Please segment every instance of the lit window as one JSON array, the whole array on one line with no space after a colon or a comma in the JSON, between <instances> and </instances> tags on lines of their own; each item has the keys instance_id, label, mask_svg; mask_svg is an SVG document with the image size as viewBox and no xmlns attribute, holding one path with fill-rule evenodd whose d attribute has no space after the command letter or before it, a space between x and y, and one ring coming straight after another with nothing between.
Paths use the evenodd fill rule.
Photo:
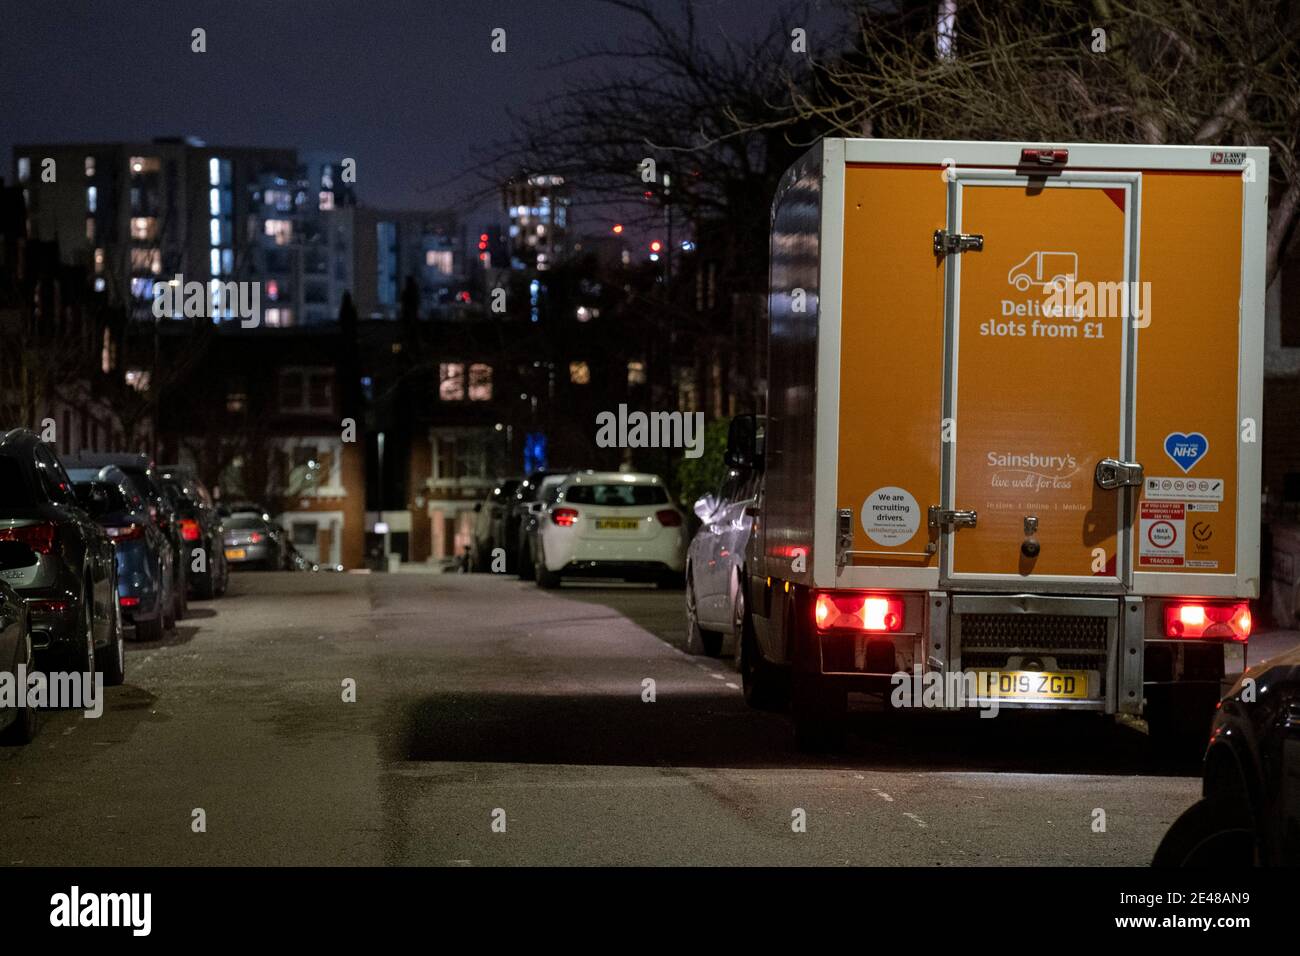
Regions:
<instances>
[{"instance_id":1,"label":"lit window","mask_svg":"<svg viewBox=\"0 0 1300 956\"><path fill-rule=\"evenodd\" d=\"M133 174L138 175L149 173L157 173L160 169L160 160L156 157L147 157L135 156L130 158L129 163L130 169Z\"/></svg>"},{"instance_id":2,"label":"lit window","mask_svg":"<svg viewBox=\"0 0 1300 956\"><path fill-rule=\"evenodd\" d=\"M211 188L209 192L209 212L211 216L219 216L221 212L221 194L219 188Z\"/></svg>"},{"instance_id":3,"label":"lit window","mask_svg":"<svg viewBox=\"0 0 1300 956\"><path fill-rule=\"evenodd\" d=\"M569 363L569 371L571 383L581 385L586 385L590 383L590 370L587 362L581 361Z\"/></svg>"},{"instance_id":4,"label":"lit window","mask_svg":"<svg viewBox=\"0 0 1300 956\"><path fill-rule=\"evenodd\" d=\"M156 275L161 273L161 257L160 250L156 248L136 248L130 250L131 270L133 274L150 273ZM102 270L102 256L97 256L97 269Z\"/></svg>"},{"instance_id":5,"label":"lit window","mask_svg":"<svg viewBox=\"0 0 1300 956\"><path fill-rule=\"evenodd\" d=\"M439 399L445 401L462 401L465 397L465 372L464 365L459 363L440 363L439 370Z\"/></svg>"},{"instance_id":6,"label":"lit window","mask_svg":"<svg viewBox=\"0 0 1300 956\"><path fill-rule=\"evenodd\" d=\"M221 274L220 250L213 247L210 251L210 275L217 276Z\"/></svg>"},{"instance_id":7,"label":"lit window","mask_svg":"<svg viewBox=\"0 0 1300 956\"><path fill-rule=\"evenodd\" d=\"M147 391L149 387L150 377L149 371L140 369L130 369L125 372L125 383L137 392L142 392Z\"/></svg>"},{"instance_id":8,"label":"lit window","mask_svg":"<svg viewBox=\"0 0 1300 956\"><path fill-rule=\"evenodd\" d=\"M332 191L323 190L319 194L319 209L323 212L335 209L335 197Z\"/></svg>"},{"instance_id":9,"label":"lit window","mask_svg":"<svg viewBox=\"0 0 1300 956\"><path fill-rule=\"evenodd\" d=\"M222 250L222 273L228 275L233 273L233 250L228 248Z\"/></svg>"},{"instance_id":10,"label":"lit window","mask_svg":"<svg viewBox=\"0 0 1300 956\"><path fill-rule=\"evenodd\" d=\"M241 391L233 391L227 393L226 406L228 413L235 414L246 411L248 398L246 393Z\"/></svg>"},{"instance_id":11,"label":"lit window","mask_svg":"<svg viewBox=\"0 0 1300 956\"><path fill-rule=\"evenodd\" d=\"M485 364L471 364L469 368L468 385L468 398L472 401L490 401L492 397L492 367Z\"/></svg>"},{"instance_id":12,"label":"lit window","mask_svg":"<svg viewBox=\"0 0 1300 956\"><path fill-rule=\"evenodd\" d=\"M97 212L97 187L93 186L89 186L86 191L87 197L87 206L88 212L93 213Z\"/></svg>"},{"instance_id":13,"label":"lit window","mask_svg":"<svg viewBox=\"0 0 1300 956\"><path fill-rule=\"evenodd\" d=\"M444 275L451 275L453 271L453 253L449 250L426 250L426 266Z\"/></svg>"},{"instance_id":14,"label":"lit window","mask_svg":"<svg viewBox=\"0 0 1300 956\"><path fill-rule=\"evenodd\" d=\"M629 386L645 385L647 380L645 366L643 361L629 361L627 367L627 382Z\"/></svg>"},{"instance_id":15,"label":"lit window","mask_svg":"<svg viewBox=\"0 0 1300 956\"><path fill-rule=\"evenodd\" d=\"M30 157L18 157L17 162L17 173L19 182L24 183L28 182L30 178L31 166Z\"/></svg>"},{"instance_id":16,"label":"lit window","mask_svg":"<svg viewBox=\"0 0 1300 956\"><path fill-rule=\"evenodd\" d=\"M84 162L85 177L93 177L95 174L95 158L92 156L86 156Z\"/></svg>"},{"instance_id":17,"label":"lit window","mask_svg":"<svg viewBox=\"0 0 1300 956\"><path fill-rule=\"evenodd\" d=\"M102 272L104 268L105 258L104 248L97 248L94 253L95 272L98 273Z\"/></svg>"},{"instance_id":18,"label":"lit window","mask_svg":"<svg viewBox=\"0 0 1300 956\"><path fill-rule=\"evenodd\" d=\"M94 283L94 288L96 292L103 292L106 287L106 280L101 276L95 278Z\"/></svg>"},{"instance_id":19,"label":"lit window","mask_svg":"<svg viewBox=\"0 0 1300 956\"><path fill-rule=\"evenodd\" d=\"M274 239L276 245L288 245L292 239L292 224L291 220L267 219L264 226L265 235Z\"/></svg>"},{"instance_id":20,"label":"lit window","mask_svg":"<svg viewBox=\"0 0 1300 956\"><path fill-rule=\"evenodd\" d=\"M272 308L265 310L263 317L264 322L267 326L278 327L287 327L293 325L293 310L285 308Z\"/></svg>"},{"instance_id":21,"label":"lit window","mask_svg":"<svg viewBox=\"0 0 1300 956\"><path fill-rule=\"evenodd\" d=\"M157 219L153 217L133 217L130 222L131 238L136 241L151 241L157 238Z\"/></svg>"},{"instance_id":22,"label":"lit window","mask_svg":"<svg viewBox=\"0 0 1300 956\"><path fill-rule=\"evenodd\" d=\"M95 219L88 217L86 220L86 240L93 243L95 239Z\"/></svg>"},{"instance_id":23,"label":"lit window","mask_svg":"<svg viewBox=\"0 0 1300 956\"><path fill-rule=\"evenodd\" d=\"M220 176L220 162L218 158L212 157L209 161L209 184L212 186L219 186L221 181Z\"/></svg>"}]
</instances>

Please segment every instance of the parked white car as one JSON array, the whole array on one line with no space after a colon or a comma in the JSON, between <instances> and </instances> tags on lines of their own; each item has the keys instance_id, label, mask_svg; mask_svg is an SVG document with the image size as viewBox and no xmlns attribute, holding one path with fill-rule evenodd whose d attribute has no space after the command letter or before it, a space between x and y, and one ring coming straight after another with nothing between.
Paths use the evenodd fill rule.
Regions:
<instances>
[{"instance_id":1,"label":"parked white car","mask_svg":"<svg viewBox=\"0 0 1300 956\"><path fill-rule=\"evenodd\" d=\"M738 648L744 616L744 595L741 572L753 519L748 511L756 502L760 477L756 472L732 468L717 494L707 494L696 501L694 509L702 524L691 541L688 551L686 579L687 651L692 654L721 655L725 644L735 653Z\"/></svg>"},{"instance_id":2,"label":"parked white car","mask_svg":"<svg viewBox=\"0 0 1300 956\"><path fill-rule=\"evenodd\" d=\"M675 505L661 477L652 474L584 471L567 476L540 518L536 534L535 580L543 588L558 587L563 577L585 575L657 582L662 588L679 585L685 564L686 532L683 512Z\"/></svg>"}]
</instances>

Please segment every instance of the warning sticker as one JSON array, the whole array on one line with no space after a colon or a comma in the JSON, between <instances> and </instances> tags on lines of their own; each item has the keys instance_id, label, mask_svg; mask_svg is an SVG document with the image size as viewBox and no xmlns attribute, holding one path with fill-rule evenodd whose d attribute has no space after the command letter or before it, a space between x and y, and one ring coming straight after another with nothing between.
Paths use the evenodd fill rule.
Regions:
<instances>
[{"instance_id":1,"label":"warning sticker","mask_svg":"<svg viewBox=\"0 0 1300 956\"><path fill-rule=\"evenodd\" d=\"M1139 565L1182 567L1185 563L1185 506L1182 502L1142 501L1140 507L1139 548L1138 561Z\"/></svg>"},{"instance_id":2,"label":"warning sticker","mask_svg":"<svg viewBox=\"0 0 1300 956\"><path fill-rule=\"evenodd\" d=\"M873 491L864 501L861 512L861 522L868 537L876 544L889 547L905 544L915 535L920 526L920 509L914 497L903 488L888 486Z\"/></svg>"}]
</instances>

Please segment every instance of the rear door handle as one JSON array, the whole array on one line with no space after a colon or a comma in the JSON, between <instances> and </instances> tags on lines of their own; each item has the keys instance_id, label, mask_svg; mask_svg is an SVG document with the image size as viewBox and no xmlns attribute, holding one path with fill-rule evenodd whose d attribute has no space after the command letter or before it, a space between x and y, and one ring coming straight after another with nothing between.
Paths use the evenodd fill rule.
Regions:
<instances>
[{"instance_id":1,"label":"rear door handle","mask_svg":"<svg viewBox=\"0 0 1300 956\"><path fill-rule=\"evenodd\" d=\"M1105 458L1098 462L1095 471L1095 483L1104 490L1113 490L1126 486L1140 486L1143 481L1143 468L1141 464L1134 462L1126 462L1111 458Z\"/></svg>"}]
</instances>

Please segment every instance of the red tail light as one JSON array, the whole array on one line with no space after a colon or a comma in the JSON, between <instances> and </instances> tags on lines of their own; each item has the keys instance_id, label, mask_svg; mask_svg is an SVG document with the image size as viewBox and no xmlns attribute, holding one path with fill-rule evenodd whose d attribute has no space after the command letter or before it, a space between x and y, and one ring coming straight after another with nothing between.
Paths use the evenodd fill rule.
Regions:
<instances>
[{"instance_id":1,"label":"red tail light","mask_svg":"<svg viewBox=\"0 0 1300 956\"><path fill-rule=\"evenodd\" d=\"M1248 603L1215 604L1192 602L1167 605L1165 609L1165 633L1167 637L1225 639L1247 642L1252 628L1252 619Z\"/></svg>"},{"instance_id":2,"label":"red tail light","mask_svg":"<svg viewBox=\"0 0 1300 956\"><path fill-rule=\"evenodd\" d=\"M886 596L857 593L822 592L817 595L814 608L815 623L819 631L846 630L886 633L900 631L904 622L904 606L902 600Z\"/></svg>"},{"instance_id":3,"label":"red tail light","mask_svg":"<svg viewBox=\"0 0 1300 956\"><path fill-rule=\"evenodd\" d=\"M139 605L140 601L139 597L135 596L121 596L119 599L119 605L124 608L135 607Z\"/></svg>"},{"instance_id":4,"label":"red tail light","mask_svg":"<svg viewBox=\"0 0 1300 956\"><path fill-rule=\"evenodd\" d=\"M143 527L137 524L132 524L125 526L109 526L104 529L109 538L116 543L121 541L136 540L143 538L145 533Z\"/></svg>"},{"instance_id":5,"label":"red tail light","mask_svg":"<svg viewBox=\"0 0 1300 956\"><path fill-rule=\"evenodd\" d=\"M52 522L40 524L0 529L0 540L18 541L24 543L34 551L41 554L49 554L53 553L56 534L56 527Z\"/></svg>"},{"instance_id":6,"label":"red tail light","mask_svg":"<svg viewBox=\"0 0 1300 956\"><path fill-rule=\"evenodd\" d=\"M558 526L565 527L569 527L573 525L579 517L579 511L572 508L558 507L553 510L551 515L553 523Z\"/></svg>"},{"instance_id":7,"label":"red tail light","mask_svg":"<svg viewBox=\"0 0 1300 956\"><path fill-rule=\"evenodd\" d=\"M656 512L656 518L663 527L676 527L681 526L682 522L681 516L675 509L664 509Z\"/></svg>"},{"instance_id":8,"label":"red tail light","mask_svg":"<svg viewBox=\"0 0 1300 956\"><path fill-rule=\"evenodd\" d=\"M62 613L66 611L70 606L69 602L53 600L39 600L29 602L28 606L31 611L39 612Z\"/></svg>"},{"instance_id":9,"label":"red tail light","mask_svg":"<svg viewBox=\"0 0 1300 956\"><path fill-rule=\"evenodd\" d=\"M181 527L181 533L183 540L192 542L200 540L200 527L198 522L193 519L182 519L180 523Z\"/></svg>"},{"instance_id":10,"label":"red tail light","mask_svg":"<svg viewBox=\"0 0 1300 956\"><path fill-rule=\"evenodd\" d=\"M249 534L248 541L250 543L257 543L261 541L263 537L261 533L254 531Z\"/></svg>"}]
</instances>

